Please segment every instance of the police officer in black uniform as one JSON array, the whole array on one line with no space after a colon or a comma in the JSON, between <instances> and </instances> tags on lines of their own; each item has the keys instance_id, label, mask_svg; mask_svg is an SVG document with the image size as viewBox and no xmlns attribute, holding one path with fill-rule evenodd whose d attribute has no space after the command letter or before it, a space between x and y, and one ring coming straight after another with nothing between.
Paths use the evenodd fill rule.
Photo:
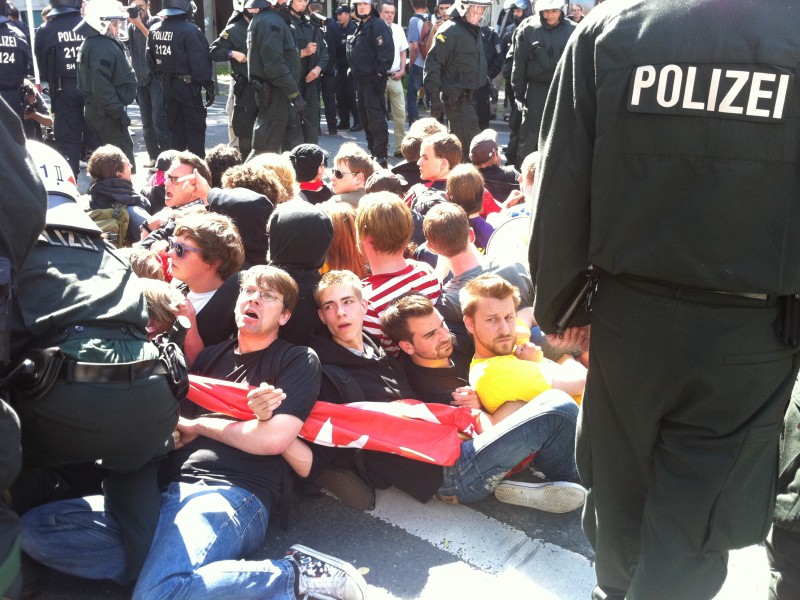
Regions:
<instances>
[{"instance_id":1,"label":"police officer in black uniform","mask_svg":"<svg viewBox=\"0 0 800 600\"><path fill-rule=\"evenodd\" d=\"M12 364L28 358L34 362L35 377L19 377L12 390L13 406L21 418L24 466L43 468L96 461L103 473L103 488L108 506L119 522L124 540L129 577L134 580L148 551L158 518L160 495L156 479L157 464L153 459L165 455L172 447L172 434L177 421L177 405L156 346L146 338L147 312L142 290L129 266L103 239L99 230L75 202L78 195L73 176L62 156L42 143L28 142L31 154L48 192L47 224L19 273L16 296L10 310Z\"/></svg>"},{"instance_id":2,"label":"police officer in black uniform","mask_svg":"<svg viewBox=\"0 0 800 600\"><path fill-rule=\"evenodd\" d=\"M554 335L568 318L575 299L578 311L560 343L585 342L591 321L590 365L575 450L581 482L589 491L582 524L596 552L597 599L706 599L715 597L726 578L728 550L761 543L770 528L775 500L778 453L783 418L798 371L800 264L800 178L796 175L800 151L800 94L797 45L800 15L780 0L730 0L721 20L716 0L605 2L591 11L574 33L558 66L545 105L535 192L537 203L529 261L536 286L535 317L544 332ZM578 292L591 289L596 279L588 314ZM594 264L592 279L583 273Z\"/></svg>"},{"instance_id":3,"label":"police officer in black uniform","mask_svg":"<svg viewBox=\"0 0 800 600\"><path fill-rule=\"evenodd\" d=\"M60 151L66 158L74 173L78 173L83 139L88 129L84 116L84 98L77 88L77 61L78 51L85 36L73 30L81 21L81 0L52 0L48 20L36 32L34 43L34 51L43 81L48 83L51 101L51 110L54 115L54 134L56 143Z\"/></svg>"},{"instance_id":4,"label":"police officer in black uniform","mask_svg":"<svg viewBox=\"0 0 800 600\"><path fill-rule=\"evenodd\" d=\"M205 140L207 109L214 101L213 65L209 52L209 45L202 31L189 20L191 9L191 0L165 0L158 15L165 18L149 30L147 49L148 58L164 89L171 149L189 151L201 158L205 156ZM204 88L206 92L206 101L204 105L201 93Z\"/></svg>"},{"instance_id":5,"label":"police officer in black uniform","mask_svg":"<svg viewBox=\"0 0 800 600\"><path fill-rule=\"evenodd\" d=\"M485 84L476 90L475 95L476 112L478 119L478 124L481 131L487 129L492 118L491 103L497 101L497 90L494 86L493 81L502 71L504 59L501 49L500 37L496 30L488 25L484 25L479 28L483 45L484 53L487 63L487 80Z\"/></svg>"},{"instance_id":6,"label":"police officer in black uniform","mask_svg":"<svg viewBox=\"0 0 800 600\"><path fill-rule=\"evenodd\" d=\"M234 105L231 126L235 135L238 139L240 152L243 157L248 156L252 148L252 133L258 109L256 104L255 91L248 79L247 56L247 31L252 15L246 11L234 10L224 30L216 40L210 45L210 57L216 62L229 61L234 85L233 89Z\"/></svg>"},{"instance_id":7,"label":"police officer in black uniform","mask_svg":"<svg viewBox=\"0 0 800 600\"><path fill-rule=\"evenodd\" d=\"M311 17L317 19L323 29L325 42L327 47L328 60L321 77L321 90L324 106L325 119L328 128L327 135L334 135L338 134L337 111L337 54L335 34L336 22L331 18L326 18L317 13Z\"/></svg>"},{"instance_id":8,"label":"police officer in black uniform","mask_svg":"<svg viewBox=\"0 0 800 600\"><path fill-rule=\"evenodd\" d=\"M323 31L318 20L310 17L307 10L308 0L289 0L287 3L289 10L301 61L299 86L300 92L307 104L306 115L302 123L303 141L307 143L317 144L319 137L320 109L319 95L320 91L319 85L320 77L328 62L328 54Z\"/></svg>"},{"instance_id":9,"label":"police officer in black uniform","mask_svg":"<svg viewBox=\"0 0 800 600\"><path fill-rule=\"evenodd\" d=\"M355 87L353 79L349 72L349 68L347 52L347 39L355 33L357 25L351 14L351 8L346 4L342 4L335 9L336 24L331 25L336 57L336 103L339 116L338 129L349 129L353 131L361 131L362 127L357 109ZM351 114L353 120L352 129L350 125L350 120Z\"/></svg>"},{"instance_id":10,"label":"police officer in black uniform","mask_svg":"<svg viewBox=\"0 0 800 600\"><path fill-rule=\"evenodd\" d=\"M27 68L31 57L29 45L24 35L15 27L11 23L6 15L7 11L6 0L0 0L0 95L22 121L24 107L23 90L23 82L27 74Z\"/></svg>"},{"instance_id":11,"label":"police officer in black uniform","mask_svg":"<svg viewBox=\"0 0 800 600\"><path fill-rule=\"evenodd\" d=\"M20 122L5 102L0 101L0 159L4 167L0 170L0 188L4 191L0 205L0 491L2 495L15 479L21 465L20 431L18 417L9 405L10 363L9 345L10 339L8 316L14 279L44 226L46 203L46 193L25 148L25 139ZM20 519L7 505L4 498L0 498L0 597L15 597L20 567L20 558L17 540Z\"/></svg>"},{"instance_id":12,"label":"police officer in black uniform","mask_svg":"<svg viewBox=\"0 0 800 600\"><path fill-rule=\"evenodd\" d=\"M248 30L248 67L249 77L256 89L259 110L253 132L253 146L251 157L258 153L288 151L302 143L302 133L301 122L305 115L306 103L299 90L300 70L300 57L285 0L248 0L244 7L254 15Z\"/></svg>"},{"instance_id":13,"label":"police officer in black uniform","mask_svg":"<svg viewBox=\"0 0 800 600\"><path fill-rule=\"evenodd\" d=\"M382 166L387 169L388 129L385 100L386 92L386 82L394 57L394 45L391 29L380 17L373 5L373 0L354 2L355 17L360 22L355 32L347 41L348 64L356 87L357 104L360 121L364 128L369 152Z\"/></svg>"}]
</instances>

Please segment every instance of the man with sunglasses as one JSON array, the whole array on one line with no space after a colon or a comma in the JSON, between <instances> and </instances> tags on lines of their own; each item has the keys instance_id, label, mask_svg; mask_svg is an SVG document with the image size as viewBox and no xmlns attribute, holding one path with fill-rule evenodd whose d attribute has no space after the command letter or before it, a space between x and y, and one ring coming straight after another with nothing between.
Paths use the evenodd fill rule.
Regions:
<instances>
[{"instance_id":1,"label":"man with sunglasses","mask_svg":"<svg viewBox=\"0 0 800 600\"><path fill-rule=\"evenodd\" d=\"M335 195L331 200L346 202L357 208L360 200L364 195L366 180L373 174L375 166L368 154L361 148L354 143L344 143L334 160L333 176L331 182Z\"/></svg>"}]
</instances>

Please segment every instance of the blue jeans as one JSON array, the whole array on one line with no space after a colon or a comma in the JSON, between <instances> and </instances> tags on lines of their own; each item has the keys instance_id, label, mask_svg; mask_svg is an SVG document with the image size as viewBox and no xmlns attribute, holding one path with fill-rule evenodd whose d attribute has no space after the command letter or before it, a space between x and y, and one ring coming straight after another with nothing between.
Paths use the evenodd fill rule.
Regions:
<instances>
[{"instance_id":1,"label":"blue jeans","mask_svg":"<svg viewBox=\"0 0 800 600\"><path fill-rule=\"evenodd\" d=\"M153 542L133 594L133 599L170 598L221 598L263 598L290 600L295 599L295 571L289 560L238 560L256 550L264 540L268 525L269 512L253 494L239 487L180 483L171 483L162 497L160 516ZM112 515L105 511L102 495L45 504L30 511L23 516L22 548L33 558L50 567L69 574L91 579L108 579L125 582L125 558L118 526Z\"/></svg>"},{"instance_id":2,"label":"blue jeans","mask_svg":"<svg viewBox=\"0 0 800 600\"><path fill-rule=\"evenodd\" d=\"M169 149L169 132L167 124L166 108L164 94L160 80L153 76L146 85L137 87L137 101L139 106L145 144L150 159L155 160L161 152Z\"/></svg>"},{"instance_id":3,"label":"blue jeans","mask_svg":"<svg viewBox=\"0 0 800 600\"><path fill-rule=\"evenodd\" d=\"M573 399L563 392L556 390L548 390L474 439L466 441L461 445L461 455L454 466L444 468L444 481L439 490L440 495L458 497L460 501L467 502L477 501L491 494L508 472L535 452L535 467L551 480L572 481L577 479L577 470L574 451L577 418L579 409Z\"/></svg>"},{"instance_id":4,"label":"blue jeans","mask_svg":"<svg viewBox=\"0 0 800 600\"><path fill-rule=\"evenodd\" d=\"M409 123L412 123L419 119L418 100L418 94L423 82L423 67L416 65L411 65L407 85L406 110Z\"/></svg>"}]
</instances>

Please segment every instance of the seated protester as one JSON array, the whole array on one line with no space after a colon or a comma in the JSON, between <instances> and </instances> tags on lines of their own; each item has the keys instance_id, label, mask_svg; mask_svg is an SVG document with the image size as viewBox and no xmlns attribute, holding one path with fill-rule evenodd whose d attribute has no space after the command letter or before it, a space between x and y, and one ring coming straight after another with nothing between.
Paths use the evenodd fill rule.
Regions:
<instances>
[{"instance_id":1,"label":"seated protester","mask_svg":"<svg viewBox=\"0 0 800 600\"><path fill-rule=\"evenodd\" d=\"M206 152L205 159L211 173L210 186L216 188L222 187L222 178L225 172L232 167L242 164L242 156L238 147L223 143L215 146Z\"/></svg>"},{"instance_id":2,"label":"seated protester","mask_svg":"<svg viewBox=\"0 0 800 600\"><path fill-rule=\"evenodd\" d=\"M243 188L257 193L264 196L274 205L277 203L279 197L283 194L282 183L278 178L274 171L258 169L248 163L229 168L223 175L222 180L222 188L227 189L231 189Z\"/></svg>"},{"instance_id":3,"label":"seated protester","mask_svg":"<svg viewBox=\"0 0 800 600\"><path fill-rule=\"evenodd\" d=\"M344 143L334 159L334 166L331 183L335 194L332 199L336 201L347 202L357 209L361 198L366 194L364 189L366 181L373 173L375 169L375 165L369 155L361 148L354 143Z\"/></svg>"},{"instance_id":4,"label":"seated protester","mask_svg":"<svg viewBox=\"0 0 800 600\"><path fill-rule=\"evenodd\" d=\"M477 169L469 164L457 165L447 176L447 200L461 207L469 217L469 223L474 235L474 244L481 253L485 253L485 249L494 229L480 214L484 187L484 181Z\"/></svg>"},{"instance_id":5,"label":"seated protester","mask_svg":"<svg viewBox=\"0 0 800 600\"><path fill-rule=\"evenodd\" d=\"M470 161L479 171L484 180L486 189L490 192L496 201L501 204L507 200L511 192L520 189L518 180L519 174L513 166L500 166L501 158L497 140L497 132L492 129L486 129L474 137L471 142L469 151Z\"/></svg>"},{"instance_id":6,"label":"seated protester","mask_svg":"<svg viewBox=\"0 0 800 600\"><path fill-rule=\"evenodd\" d=\"M513 285L498 275L487 273L477 277L466 284L460 293L465 325L474 340L475 354L471 364L469 380L486 411L494 413L507 402L538 403L538 395L552 389L564 391L580 402L586 382L586 369L569 354L564 355L557 363L544 358L540 348L531 343L516 345L515 327L520 294Z\"/></svg>"},{"instance_id":7,"label":"seated protester","mask_svg":"<svg viewBox=\"0 0 800 600\"><path fill-rule=\"evenodd\" d=\"M400 362L414 392L414 397L427 403L436 403L482 409L477 396L469 385L469 368L472 355L455 350L452 336L444 319L430 300L420 294L408 294L393 301L381 317L382 326L387 336L396 341L401 351Z\"/></svg>"},{"instance_id":8,"label":"seated protester","mask_svg":"<svg viewBox=\"0 0 800 600\"><path fill-rule=\"evenodd\" d=\"M550 479L573 481L578 477L573 453L578 407L564 394L553 392L547 401L522 408L486 433L462 443L460 459L451 467L443 467L381 452L360 451L358 461L351 450L314 451L314 462L331 460L340 466L348 460L358 463L368 479L382 487L393 485L424 503L434 496L451 503L470 502L482 499L498 489L497 496L499 500L552 512L566 512L583 505L586 490L573 483L523 484L500 483L503 476L533 453L537 453L536 464ZM359 280L350 272L329 272L323 276L316 293L320 317L327 327L327 335L312 338L312 346L317 352L325 374L320 392L320 398L334 397L348 402L359 398L375 402L387 402L410 397L413 392L401 368L364 334L362 326L367 307L361 298ZM336 385L338 371L344 371L348 383ZM316 464L312 469L328 466Z\"/></svg>"},{"instance_id":9,"label":"seated protester","mask_svg":"<svg viewBox=\"0 0 800 600\"><path fill-rule=\"evenodd\" d=\"M318 317L326 329L309 337L309 345L316 353L323 365L336 365L361 382L359 386L365 401L389 401L415 397L414 393L396 359L390 356L364 332L363 325L368 306L362 295L361 282L356 275L349 271L330 271L323 275L315 291L315 300L318 307ZM320 399L328 402L341 403L353 401L334 384L335 377L322 380ZM365 376L370 371L374 376Z\"/></svg>"},{"instance_id":10,"label":"seated protester","mask_svg":"<svg viewBox=\"0 0 800 600\"><path fill-rule=\"evenodd\" d=\"M410 241L414 225L411 210L400 198L387 192L365 195L360 204L356 218L356 229L359 247L370 267L371 275L363 280L363 295L369 306L364 327L366 332L381 342L387 352L397 355L398 349L382 332L379 318L392 300L410 292L419 292L435 302L439 297L441 288L439 281L428 264L405 258L405 251Z\"/></svg>"},{"instance_id":11,"label":"seated protester","mask_svg":"<svg viewBox=\"0 0 800 600\"><path fill-rule=\"evenodd\" d=\"M316 144L301 144L293 149L289 155L300 186L300 197L315 205L330 199L333 195L333 191L323 180L327 163L328 154Z\"/></svg>"},{"instance_id":12,"label":"seated protester","mask_svg":"<svg viewBox=\"0 0 800 600\"><path fill-rule=\"evenodd\" d=\"M316 315L316 303L314 299L314 290L321 277L320 270L323 266L334 235L333 224L327 214L318 206L312 205L303 200L297 199L277 205L270 218L267 227L270 242L268 264L283 269L291 275L299 287L299 298L291 318L281 329L280 336L292 343L306 345L309 332L319 329L320 325Z\"/></svg>"},{"instance_id":13,"label":"seated protester","mask_svg":"<svg viewBox=\"0 0 800 600\"><path fill-rule=\"evenodd\" d=\"M416 184L423 183L417 163L420 156L420 148L423 138L406 133L401 143L401 151L404 160L391 168L391 172L402 178L405 182L403 192L403 196Z\"/></svg>"},{"instance_id":14,"label":"seated protester","mask_svg":"<svg viewBox=\"0 0 800 600\"><path fill-rule=\"evenodd\" d=\"M415 121L415 122L410 125L408 135L417 137L424 139L439 133L447 133L447 126L436 119L431 117L425 117Z\"/></svg>"},{"instance_id":15,"label":"seated protester","mask_svg":"<svg viewBox=\"0 0 800 600\"><path fill-rule=\"evenodd\" d=\"M192 364L202 348L228 340L236 333L236 324L233 317L233 311L239 291L239 273L244 257L244 251L238 231L230 218L224 215L211 213L198 213L180 217L176 222L174 234L169 240L170 271L173 278L184 284L187 298L191 306L187 313L192 326L186 337L185 352L188 364Z\"/></svg>"},{"instance_id":16,"label":"seated protester","mask_svg":"<svg viewBox=\"0 0 800 600\"><path fill-rule=\"evenodd\" d=\"M401 177L385 169L379 169L372 174L366 183L365 190L367 194L383 191L389 192L402 198L405 194L404 183ZM425 240L422 228L422 216L417 212L412 209L412 216L414 220L414 230L412 234L411 243L417 246L424 244Z\"/></svg>"},{"instance_id":17,"label":"seated protester","mask_svg":"<svg viewBox=\"0 0 800 600\"><path fill-rule=\"evenodd\" d=\"M280 184L278 197L274 199L270 198L276 206L281 203L297 198L299 194L300 190L296 177L295 171L291 161L287 155L271 153L262 153L248 160L246 164L257 170L263 170L270 174L274 175Z\"/></svg>"},{"instance_id":18,"label":"seated protester","mask_svg":"<svg viewBox=\"0 0 800 600\"><path fill-rule=\"evenodd\" d=\"M320 382L320 363L312 350L290 344L278 337L279 327L289 319L297 296L297 287L289 275L273 267L257 266L245 273L234 311L238 337L206 349L197 360L194 373L256 386L248 395L259 418L244 422L210 416L206 410L188 401L183 402L178 441L162 472L169 485L162 496L159 521L150 551L133 592L133 598L327 598L365 600L366 583L350 564L301 546L292 546L284 559L254 561L245 558L264 543L270 518L279 507L290 457L288 453L317 398ZM22 544L26 552L38 561L71 575L124 582L125 565L118 523L104 507L101 496L53 502L26 513Z\"/></svg>"},{"instance_id":19,"label":"seated protester","mask_svg":"<svg viewBox=\"0 0 800 600\"><path fill-rule=\"evenodd\" d=\"M446 178L450 170L461 161L461 144L455 135L444 133L439 133L423 139L420 148L420 156L417 163L423 183L414 185L405 196L404 200L409 207L424 216L427 211L437 203L445 201Z\"/></svg>"},{"instance_id":20,"label":"seated protester","mask_svg":"<svg viewBox=\"0 0 800 600\"><path fill-rule=\"evenodd\" d=\"M527 266L521 263L486 258L478 251L473 242L474 235L464 210L456 204L448 202L434 207L426 216L423 227L428 243L429 250L448 259L452 276L443 286L441 295L435 304L455 336L458 349L471 355L474 350L471 339L464 325L460 296L461 289L470 281L484 273L493 273L502 277L517 288L520 300L518 313L527 328L533 327L533 288L531 278L527 271Z\"/></svg>"},{"instance_id":21,"label":"seated protester","mask_svg":"<svg viewBox=\"0 0 800 600\"><path fill-rule=\"evenodd\" d=\"M151 205L150 214L153 215L159 212L166 207L165 200L165 192L166 172L168 171L177 151L173 150L167 150L160 153L155 162L155 171L150 178L147 186L140 190L140 193L147 198Z\"/></svg>"},{"instance_id":22,"label":"seated protester","mask_svg":"<svg viewBox=\"0 0 800 600\"><path fill-rule=\"evenodd\" d=\"M530 219L535 211L533 199L533 191L536 168L538 164L540 155L539 150L529 154L523 161L521 165L521 173L518 179L521 189L512 191L500 211L487 215L487 220L495 229L508 220L517 217L525 217Z\"/></svg>"},{"instance_id":23,"label":"seated protester","mask_svg":"<svg viewBox=\"0 0 800 600\"><path fill-rule=\"evenodd\" d=\"M24 110L23 117L23 128L27 139L38 141L42 141L43 137L42 130L42 126L47 128L53 126L53 120L42 96L36 88L28 79L24 80L22 91L23 95Z\"/></svg>"},{"instance_id":24,"label":"seated protester","mask_svg":"<svg viewBox=\"0 0 800 600\"><path fill-rule=\"evenodd\" d=\"M198 194L196 174L200 175L206 182L212 179L207 165L203 159L187 151L176 153L165 174L165 209L153 215L149 219L142 227L146 235L140 244L148 249L155 245L157 250L161 252L165 251L167 239L174 233L174 222L178 216L195 212L205 212L205 204Z\"/></svg>"},{"instance_id":25,"label":"seated protester","mask_svg":"<svg viewBox=\"0 0 800 600\"><path fill-rule=\"evenodd\" d=\"M168 261L161 260L163 257L156 252L140 246L136 246L117 249L117 254L127 259L134 273L140 278L160 280L166 280L166 275L165 270L168 266Z\"/></svg>"},{"instance_id":26,"label":"seated protester","mask_svg":"<svg viewBox=\"0 0 800 600\"><path fill-rule=\"evenodd\" d=\"M149 201L143 196L134 191L132 180L131 163L123 152L114 145L105 145L96 149L89 158L87 172L92 179L92 184L89 191L90 199L88 207L92 210L111 209L116 203L124 204L130 216L127 238L131 242L139 242L141 226L150 218L149 210L150 206Z\"/></svg>"},{"instance_id":27,"label":"seated protester","mask_svg":"<svg viewBox=\"0 0 800 600\"><path fill-rule=\"evenodd\" d=\"M343 202L328 201L319 205L330 218L333 225L333 239L326 255L325 263L320 270L321 274L333 270L347 270L353 272L361 279L368 276L369 272L358 248L355 225L356 211L349 203Z\"/></svg>"},{"instance_id":28,"label":"seated protester","mask_svg":"<svg viewBox=\"0 0 800 600\"><path fill-rule=\"evenodd\" d=\"M146 328L149 339L153 339L158 335L171 332L177 316L184 314L188 301L179 290L162 280L152 279L145 279L141 283L146 303L148 318L148 323Z\"/></svg>"}]
</instances>

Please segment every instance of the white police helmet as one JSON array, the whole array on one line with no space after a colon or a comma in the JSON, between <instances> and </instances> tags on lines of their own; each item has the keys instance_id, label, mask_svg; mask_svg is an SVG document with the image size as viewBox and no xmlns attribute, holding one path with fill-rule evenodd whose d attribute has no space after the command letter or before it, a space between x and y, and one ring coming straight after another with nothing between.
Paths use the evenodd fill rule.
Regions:
<instances>
[{"instance_id":1,"label":"white police helmet","mask_svg":"<svg viewBox=\"0 0 800 600\"><path fill-rule=\"evenodd\" d=\"M116 0L92 0L87 3L84 14L83 22L98 32L103 35L108 35L109 28L115 21L119 24L117 33L114 37L122 41L127 40L127 21L128 15L126 10L120 2Z\"/></svg>"},{"instance_id":2,"label":"white police helmet","mask_svg":"<svg viewBox=\"0 0 800 600\"><path fill-rule=\"evenodd\" d=\"M80 207L77 203L79 193L74 175L65 158L53 148L43 143L30 140L25 144L48 195L48 204L46 220L47 225L66 227L99 234L99 229L92 220Z\"/></svg>"},{"instance_id":3,"label":"white police helmet","mask_svg":"<svg viewBox=\"0 0 800 600\"><path fill-rule=\"evenodd\" d=\"M564 14L566 14L566 8L564 0L536 0L535 5L535 11L538 13L545 10L560 10Z\"/></svg>"},{"instance_id":4,"label":"white police helmet","mask_svg":"<svg viewBox=\"0 0 800 600\"><path fill-rule=\"evenodd\" d=\"M482 7L483 11L481 15L483 17L492 5L492 0L457 0L453 6L449 11L450 15L459 14L462 18L466 19L470 6Z\"/></svg>"}]
</instances>

